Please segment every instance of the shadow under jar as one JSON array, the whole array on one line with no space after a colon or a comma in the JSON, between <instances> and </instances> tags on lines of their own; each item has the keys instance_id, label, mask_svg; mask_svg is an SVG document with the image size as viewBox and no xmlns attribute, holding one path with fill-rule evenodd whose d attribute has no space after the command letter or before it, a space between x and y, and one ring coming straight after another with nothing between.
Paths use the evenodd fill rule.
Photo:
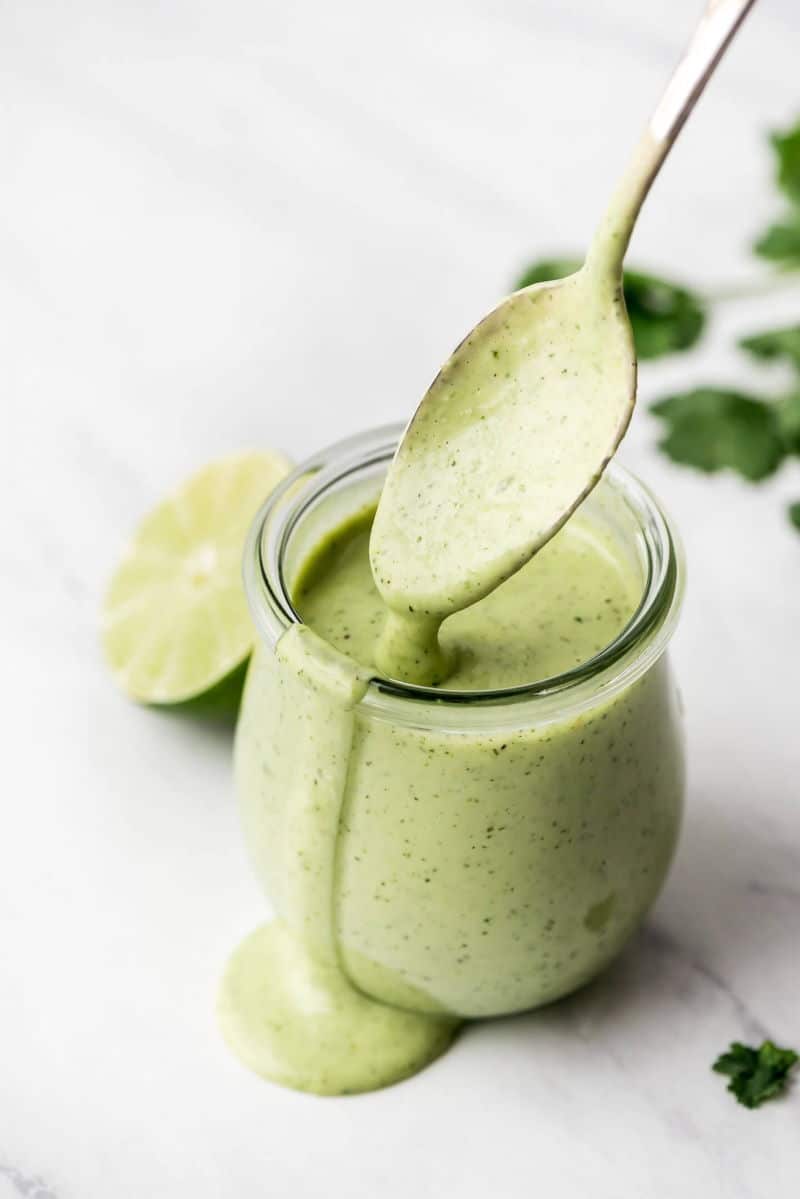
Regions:
<instances>
[{"instance_id":1,"label":"shadow under jar","mask_svg":"<svg viewBox=\"0 0 800 1199\"><path fill-rule=\"evenodd\" d=\"M339 761L335 817L316 844L297 845L295 805L309 805L297 778L305 745L290 689L304 684L275 650L288 630L300 623L291 598L301 569L326 536L375 503L401 430L392 426L341 442L299 466L259 512L246 550L245 584L258 633L237 732L235 758L237 787L247 844L260 879L279 916L314 952L315 930L297 890L298 850L303 858L301 879L318 872L337 960L350 985L377 1001L414 1012L464 1018L497 1016L546 1004L584 984L606 966L633 933L662 887L677 841L684 793L683 735L678 699L665 650L679 615L683 566L674 534L651 493L614 463L580 509L580 518L597 527L637 580L639 606L617 638L589 660L559 676L500 691L459 691L422 688L368 675L351 705L343 758Z\"/></svg>"}]
</instances>

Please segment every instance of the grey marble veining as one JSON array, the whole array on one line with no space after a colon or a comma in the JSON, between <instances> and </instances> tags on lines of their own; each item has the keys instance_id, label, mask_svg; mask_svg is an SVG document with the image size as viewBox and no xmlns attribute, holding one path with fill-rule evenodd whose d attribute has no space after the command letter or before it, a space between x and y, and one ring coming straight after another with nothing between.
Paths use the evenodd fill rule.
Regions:
<instances>
[{"instance_id":1,"label":"grey marble veining","mask_svg":"<svg viewBox=\"0 0 800 1199\"><path fill-rule=\"evenodd\" d=\"M57 1195L39 1177L28 1177L14 1167L0 1163L0 1182L11 1188L11 1194L22 1196L26 1199L58 1199Z\"/></svg>"}]
</instances>

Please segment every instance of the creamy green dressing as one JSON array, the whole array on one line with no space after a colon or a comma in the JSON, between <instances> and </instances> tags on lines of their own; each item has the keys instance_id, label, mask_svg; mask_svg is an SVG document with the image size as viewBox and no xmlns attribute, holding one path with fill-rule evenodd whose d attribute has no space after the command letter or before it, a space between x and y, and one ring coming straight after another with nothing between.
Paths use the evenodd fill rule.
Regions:
<instances>
[{"instance_id":1,"label":"creamy green dressing","mask_svg":"<svg viewBox=\"0 0 800 1199\"><path fill-rule=\"evenodd\" d=\"M588 721L567 728L438 736L422 724L368 720L362 703L371 673L451 691L495 691L549 678L591 659L621 631L636 607L642 584L601 529L575 517L551 540L599 478L627 424L635 390L635 361L617 274L587 269L553 285L517 293L473 330L441 371L408 428L388 474L376 513L350 524L313 555L296 587L295 604L304 624L285 633L272 659L259 650L251 668L237 740L237 770L246 835L281 921L254 934L232 958L219 1007L225 1035L242 1060L267 1077L320 1094L362 1090L395 1081L429 1062L448 1045L458 1018L520 1010L567 991L595 973L628 935L661 881L674 839L673 780L664 814L650 796L641 820L621 826L615 810L586 809L596 788L633 797L643 781L638 742L652 739L640 717L663 701L664 685L642 688L633 709L611 705L589 739ZM639 883L622 885L626 858L609 870L614 855L633 855L639 836L656 838Z\"/></svg>"},{"instance_id":2,"label":"creamy green dressing","mask_svg":"<svg viewBox=\"0 0 800 1199\"><path fill-rule=\"evenodd\" d=\"M247 938L230 961L219 1003L223 1032L239 1058L264 1077L319 1094L343 1094L389 1084L421 1068L448 1047L460 1019L522 1010L550 1000L586 981L617 953L660 887L674 845L679 818L682 768L666 668L659 665L631 687L579 716L532 727L475 729L455 736L428 723L373 720L361 703L388 618L371 573L368 555L370 512L334 532L306 562L294 586L294 604L304 623L288 629L274 655L260 647L251 666L236 742L237 778L247 842L280 919ZM641 598L639 574L606 531L578 513L533 561L484 599L443 623L440 650L450 672L442 689L507 688L557 674L591 658L624 628Z\"/></svg>"},{"instance_id":3,"label":"creamy green dressing","mask_svg":"<svg viewBox=\"0 0 800 1199\"><path fill-rule=\"evenodd\" d=\"M596 527L573 515L599 479L625 432L635 401L636 360L622 294L622 259L643 198L687 115L742 17L745 7L717 5L701 24L612 199L582 269L564 280L519 291L478 324L446 363L410 423L387 475L368 546L364 524L346 530L308 566L295 600L306 625L286 631L274 654L262 644L252 660L237 737L237 775L244 822L254 862L282 920L246 940L231 962L221 997L222 1028L243 1060L264 1075L298 1088L329 1094L368 1089L404 1077L443 1051L459 1018L496 1015L544 1003L585 982L617 953L659 891L674 848L682 805L683 761L674 692L663 653L610 681L600 675L592 702L545 716L485 696L468 707L465 692L537 681L590 658L622 629L643 587L633 568ZM442 689L435 702L407 689L395 705L368 702L391 691L385 677Z\"/></svg>"},{"instance_id":4,"label":"creamy green dressing","mask_svg":"<svg viewBox=\"0 0 800 1199\"><path fill-rule=\"evenodd\" d=\"M282 832L285 852L274 900L289 922L278 921L257 930L237 949L228 966L219 1003L221 1028L233 1050L256 1072L292 1087L321 1094L339 1094L376 1088L415 1072L440 1053L452 1040L454 1025L376 1002L356 990L340 968L333 914L335 855L354 726L354 709L364 693L369 677L356 663L336 653L307 626L293 626L279 642L276 692L271 698L293 747L287 771L280 780L285 817Z\"/></svg>"},{"instance_id":5,"label":"creamy green dressing","mask_svg":"<svg viewBox=\"0 0 800 1199\"><path fill-rule=\"evenodd\" d=\"M370 550L373 576L391 615L376 657L382 672L425 684L440 682L446 671L435 653L437 621L477 601L517 571L556 531L599 478L628 424L635 396L636 361L619 280L613 273L585 269L564 280L519 291L483 320L459 346L434 381L405 434L387 476L373 528ZM402 646L410 639L425 648L418 671L411 673Z\"/></svg>"},{"instance_id":6,"label":"creamy green dressing","mask_svg":"<svg viewBox=\"0 0 800 1199\"><path fill-rule=\"evenodd\" d=\"M613 641L632 616L640 598L641 584L608 535L577 515L529 563L481 601L451 616L439 629L440 657L448 663L447 677L439 684L445 690L485 691L519 686L558 675L587 661ZM321 545L299 578L294 591L295 606L303 621L329 643L373 671L379 651L384 644L387 612L371 573L368 551L373 512L358 515ZM410 669L418 674L420 663L413 661Z\"/></svg>"}]
</instances>

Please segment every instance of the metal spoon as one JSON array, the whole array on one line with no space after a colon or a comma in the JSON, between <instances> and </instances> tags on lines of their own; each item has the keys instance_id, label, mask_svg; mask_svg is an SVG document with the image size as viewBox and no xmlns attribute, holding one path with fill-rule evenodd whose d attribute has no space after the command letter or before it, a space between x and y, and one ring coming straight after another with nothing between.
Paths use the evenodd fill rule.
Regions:
<instances>
[{"instance_id":1,"label":"metal spoon","mask_svg":"<svg viewBox=\"0 0 800 1199\"><path fill-rule=\"evenodd\" d=\"M440 371L409 423L388 474L371 535L370 554L374 579L396 622L387 632L387 644L400 642L413 624L426 623L429 630L416 629L424 639L443 617L478 600L520 568L560 527L596 483L627 429L636 396L636 356L622 293L622 262L638 212L672 144L753 0L710 0L689 44L641 138L593 238L584 266L566 279L537 284L511 295L472 330Z\"/></svg>"}]
</instances>

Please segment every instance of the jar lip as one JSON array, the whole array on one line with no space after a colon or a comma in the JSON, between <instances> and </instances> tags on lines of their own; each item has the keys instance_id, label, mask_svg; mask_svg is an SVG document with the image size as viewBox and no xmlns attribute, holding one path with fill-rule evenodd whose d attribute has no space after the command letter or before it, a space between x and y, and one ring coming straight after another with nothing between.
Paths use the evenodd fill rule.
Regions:
<instances>
[{"instance_id":1,"label":"jar lip","mask_svg":"<svg viewBox=\"0 0 800 1199\"><path fill-rule=\"evenodd\" d=\"M646 548L647 572L640 604L624 628L612 642L581 664L559 674L535 682L502 689L461 691L421 686L373 674L363 703L408 702L434 704L439 708L488 708L528 701L557 702L562 716L564 703L580 709L589 689L591 702L596 701L599 688L608 694L630 684L661 656L674 630L681 607L685 574L682 549L677 533L650 489L625 468L612 461L601 478L621 493L635 516ZM258 629L274 643L289 626L303 623L291 602L282 567L286 545L299 521L330 487L356 470L390 461L405 426L393 423L337 442L297 465L263 504L252 524L245 551L244 576L246 593ZM268 549L264 540L269 521L276 516L281 523ZM299 490L295 504L291 502L292 493L304 479L309 486Z\"/></svg>"}]
</instances>

